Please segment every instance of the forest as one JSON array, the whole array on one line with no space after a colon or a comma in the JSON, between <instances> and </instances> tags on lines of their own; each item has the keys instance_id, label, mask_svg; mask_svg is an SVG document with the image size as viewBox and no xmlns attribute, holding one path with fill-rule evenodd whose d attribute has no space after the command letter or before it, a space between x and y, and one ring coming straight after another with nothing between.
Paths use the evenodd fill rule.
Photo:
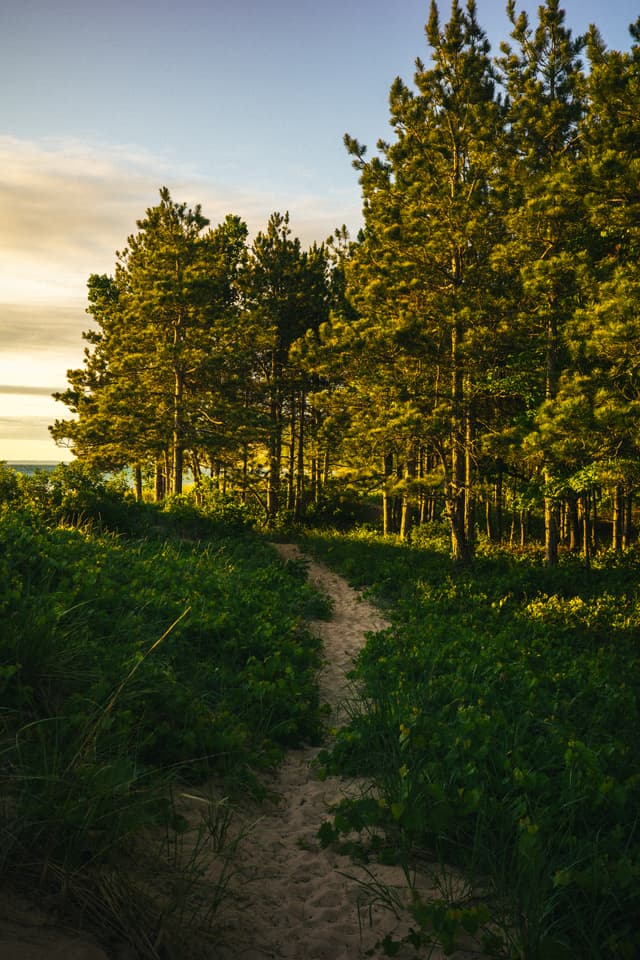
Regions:
<instances>
[{"instance_id":1,"label":"forest","mask_svg":"<svg viewBox=\"0 0 640 960\"><path fill-rule=\"evenodd\" d=\"M113 275L92 275L88 280L89 328L83 367L68 372L69 388L56 396L73 415L56 421L50 432L82 462L110 471L129 468L140 498L146 485L158 499L181 493L187 468L197 487L206 482L271 524L284 515L300 520L352 500L378 499L384 531L410 538L412 526L443 519L450 527L453 556L463 563L470 561L478 535L522 545L543 538L547 565L556 564L560 548L583 552L586 564L598 541L619 550L631 544L638 473L638 333L640 21L632 26L630 51L608 50L594 26L587 35L574 37L556 0L542 5L535 24L508 2L513 32L493 57L472 3L464 11L456 1L444 26L434 4L426 28L428 60L417 59L412 87L397 78L388 96L392 139L379 141L374 156L350 134L344 137L362 188L364 227L354 240L342 226L326 241L302 250L286 214L276 213L250 243L246 223L234 213L212 228L200 207L174 202L166 186L118 254Z\"/></svg>"},{"instance_id":2,"label":"forest","mask_svg":"<svg viewBox=\"0 0 640 960\"><path fill-rule=\"evenodd\" d=\"M640 20L630 26L630 50L608 50L595 27L574 37L558 0L545 0L533 22L509 0L510 36L493 56L472 1L454 0L446 23L433 2L426 27L427 54L416 62L412 86L397 78L389 94L391 137L372 154L350 133L344 143L361 183L364 225L356 239L340 226L331 238L303 250L286 214L275 212L254 239L236 213L212 228L201 208L175 201L165 186L117 255L113 274L89 277L85 359L57 397L69 412L49 429L76 457L52 472L21 476L0 463L0 885L35 891L140 960L216 957L234 860L236 809L269 801L265 784L291 748L317 746L316 777L364 778L368 788L336 805L318 827L317 845L347 853L359 864L391 863L404 869L409 887L417 864L441 865L441 894L428 900L411 888L409 933L380 940L375 956L471 956L509 960L634 960L640 956L640 769L637 739L640 717L638 490L639 486ZM332 601L309 584L305 560L281 562L273 544L290 539L360 589L383 612L389 627L368 635L349 676L358 692L344 725L329 731L317 681L324 654L311 622L331 619ZM186 823L181 797L216 783L198 824Z\"/></svg>"}]
</instances>

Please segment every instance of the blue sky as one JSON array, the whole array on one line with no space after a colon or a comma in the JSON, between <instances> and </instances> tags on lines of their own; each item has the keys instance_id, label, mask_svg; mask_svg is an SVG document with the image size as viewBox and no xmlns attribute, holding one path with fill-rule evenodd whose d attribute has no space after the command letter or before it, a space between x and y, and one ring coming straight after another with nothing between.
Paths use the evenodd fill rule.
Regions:
<instances>
[{"instance_id":1,"label":"blue sky","mask_svg":"<svg viewBox=\"0 0 640 960\"><path fill-rule=\"evenodd\" d=\"M290 211L292 230L305 243L324 239L344 222L354 234L360 225L360 188L341 140L346 131L371 147L389 134L387 102L389 87L398 74L410 83L415 57L429 58L423 31L429 8L427 0L138 0L23 0L0 3L0 304L0 460L65 458L49 439L46 426L67 409L49 398L52 390L65 387L67 369L81 364L88 274L113 271L115 256L147 207L157 202L159 186L167 184L175 200L200 204L214 225L228 213L240 214L253 232L262 228L273 210ZM628 25L640 14L640 0L564 0L568 26L577 34L595 20L609 47L629 49ZM477 0L478 18L496 50L509 31L503 0ZM538 3L521 0L516 7L534 13ZM442 22L448 18L450 2L439 3Z\"/></svg>"}]
</instances>

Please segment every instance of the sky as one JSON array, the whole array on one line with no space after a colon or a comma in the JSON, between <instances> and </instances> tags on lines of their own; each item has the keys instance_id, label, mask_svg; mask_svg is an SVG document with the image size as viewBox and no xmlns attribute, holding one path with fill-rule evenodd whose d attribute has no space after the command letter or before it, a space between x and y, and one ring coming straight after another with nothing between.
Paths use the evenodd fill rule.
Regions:
<instances>
[{"instance_id":1,"label":"sky","mask_svg":"<svg viewBox=\"0 0 640 960\"><path fill-rule=\"evenodd\" d=\"M424 31L430 0L167 0L0 0L0 461L58 461L71 457L51 441L46 426L69 413L50 393L66 388L66 370L82 365L86 316L86 282L91 273L113 273L116 254L165 185L176 202L199 203L214 227L230 212L245 219L252 235L264 228L272 211L289 211L292 231L305 245L323 240L344 223L354 236L361 225L361 197L357 176L342 142L346 131L373 150L378 138L389 138L388 91L396 75L411 83L416 57L429 60ZM631 46L628 25L640 15L640 0L565 0L566 23L576 35L594 21L608 46L624 51ZM503 0L477 0L478 19L496 51L510 31ZM516 7L534 15L538 0L517 0ZM447 21L451 2L440 0L441 22Z\"/></svg>"}]
</instances>

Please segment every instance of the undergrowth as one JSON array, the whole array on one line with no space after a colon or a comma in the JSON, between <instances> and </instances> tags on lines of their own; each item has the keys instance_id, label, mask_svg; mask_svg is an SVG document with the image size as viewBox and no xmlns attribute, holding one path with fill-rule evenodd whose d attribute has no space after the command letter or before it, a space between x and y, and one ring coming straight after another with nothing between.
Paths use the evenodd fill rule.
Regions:
<instances>
[{"instance_id":1,"label":"undergrowth","mask_svg":"<svg viewBox=\"0 0 640 960\"><path fill-rule=\"evenodd\" d=\"M80 471L64 471L61 477L16 478L4 469L0 481L0 881L43 891L64 909L72 904L93 924L100 923L109 936L129 940L140 957L187 956L188 929L207 930L226 889L236 835L229 827L234 796L263 795L259 772L278 763L289 746L319 741L322 727L316 677L320 664L319 641L308 632L306 619L328 614L327 602L308 586L304 563L279 563L273 548L244 524L208 517L182 503L160 509L136 505L127 496ZM186 821L173 797L214 779L219 793L200 804L196 822ZM199 884L213 842L220 867L216 883L205 896ZM229 806L219 804L219 795L231 798Z\"/></svg>"},{"instance_id":2,"label":"undergrowth","mask_svg":"<svg viewBox=\"0 0 640 960\"><path fill-rule=\"evenodd\" d=\"M437 943L452 951L463 936L473 932L489 955L530 960L629 960L640 955L640 768L638 748L640 673L640 558L635 554L595 561L590 573L567 557L556 571L544 569L538 559L487 549L468 571L454 567L438 543L415 548L365 532L346 536L308 536L306 546L378 600L393 626L370 637L352 673L364 696L331 750L321 754L326 771L370 777L376 783L375 797L345 800L320 832L324 844L339 843L355 830L377 839L372 854L405 865L426 859L460 868L470 880L466 895L442 896L431 902L414 899L411 944L425 950ZM399 945L389 941L382 945L391 954Z\"/></svg>"}]
</instances>

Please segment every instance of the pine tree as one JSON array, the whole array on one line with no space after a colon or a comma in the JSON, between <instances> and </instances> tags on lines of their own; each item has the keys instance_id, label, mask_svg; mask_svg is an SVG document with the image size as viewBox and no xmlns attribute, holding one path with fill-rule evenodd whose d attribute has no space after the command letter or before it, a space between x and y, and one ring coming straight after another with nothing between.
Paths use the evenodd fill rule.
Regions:
<instances>
[{"instance_id":1,"label":"pine tree","mask_svg":"<svg viewBox=\"0 0 640 960\"><path fill-rule=\"evenodd\" d=\"M525 12L516 15L515 0L508 0L507 9L513 28L511 36L516 48L505 42L502 46L503 57L498 60L507 97L505 156L505 222L510 237L501 249L503 270L511 275L512 288L519 301L517 312L529 328L530 351L544 353L545 362L538 393L540 403L545 402L545 418L556 399L566 356L564 340L565 327L579 304L580 287L578 274L585 259L582 200L571 187L575 159L579 149L580 123L585 112L584 78L579 57L585 41L581 36L573 40L558 0L549 0L538 8L538 23L533 29ZM551 450L542 450L546 561L550 566L557 562L559 537L556 465ZM542 434L538 436L537 449L541 449Z\"/></svg>"},{"instance_id":2,"label":"pine tree","mask_svg":"<svg viewBox=\"0 0 640 960\"><path fill-rule=\"evenodd\" d=\"M432 3L426 30L433 66L429 69L418 59L413 92L398 77L390 92L390 121L397 137L393 143L378 142L380 155L367 162L364 148L349 135L344 139L360 174L364 203L365 231L349 271L349 291L367 329L361 332L370 353L381 358L375 378L384 394L374 406L385 418L375 426L382 440L381 458L388 481L399 442L404 472L410 476L417 449L428 446L440 460L454 558L464 562L471 558L473 530L472 491L476 422L475 407L479 353L490 351L495 279L489 258L501 224L493 214L491 185L496 166L502 114L489 55L489 44L476 19L475 2L468 2L466 11L454 0L448 24L441 29L437 5Z\"/></svg>"},{"instance_id":3,"label":"pine tree","mask_svg":"<svg viewBox=\"0 0 640 960\"><path fill-rule=\"evenodd\" d=\"M211 408L214 395L219 402L220 390L215 388L216 378L234 369L233 343L238 341L236 292L237 274L244 255L247 227L237 218L229 217L217 231L204 232L209 223L199 205L192 209L173 201L167 188L160 189L160 204L147 210L145 218L137 222L138 232L128 238L127 247L118 254L114 277L92 276L89 281L89 310L99 328L84 335L93 348L86 351L84 369L69 372L70 389L58 396L78 417L78 421L57 421L51 432L58 442L70 441L77 456L109 467L150 462L156 465L156 494L181 493L185 453L207 445L202 435L202 422L216 423L218 416Z\"/></svg>"},{"instance_id":4,"label":"pine tree","mask_svg":"<svg viewBox=\"0 0 640 960\"><path fill-rule=\"evenodd\" d=\"M257 235L252 246L249 266L246 276L246 301L253 323L261 332L261 348L257 355L256 378L262 387L266 426L267 472L266 519L271 524L283 507L299 508L302 494L304 430L308 387L302 370L297 367L291 355L291 347L309 331L318 328L328 314L326 278L326 255L323 247L314 246L308 251L302 251L299 239L291 236L288 214L273 213L265 230ZM285 472L289 477L288 490L283 494L282 482ZM288 446L289 457L284 456ZM296 471L301 479L296 481Z\"/></svg>"},{"instance_id":5,"label":"pine tree","mask_svg":"<svg viewBox=\"0 0 640 960\"><path fill-rule=\"evenodd\" d=\"M571 383L580 385L582 397L589 402L592 427L586 449L593 448L591 464L594 481L610 489L613 545L618 548L629 543L631 535L631 503L640 475L638 460L640 438L636 429L640 401L639 356L636 348L640 335L638 304L640 297L640 192L638 188L640 170L640 18L630 29L635 42L628 53L607 50L596 29L592 28L587 42L591 68L587 80L588 110L582 128L582 147L577 177L578 187L584 197L586 214L591 230L588 265L582 277L584 307L577 312L569 331L574 371Z\"/></svg>"}]
</instances>

